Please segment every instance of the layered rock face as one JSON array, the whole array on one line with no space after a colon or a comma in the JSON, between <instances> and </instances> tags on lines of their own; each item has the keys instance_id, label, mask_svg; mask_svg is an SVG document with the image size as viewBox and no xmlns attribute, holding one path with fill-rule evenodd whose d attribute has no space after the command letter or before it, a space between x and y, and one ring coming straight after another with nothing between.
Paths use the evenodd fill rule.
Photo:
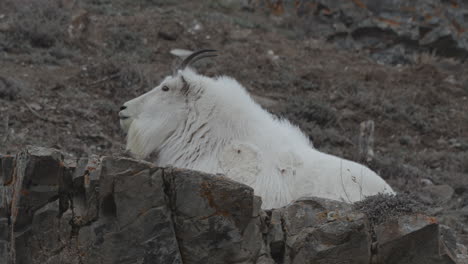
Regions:
<instances>
[{"instance_id":1,"label":"layered rock face","mask_svg":"<svg viewBox=\"0 0 468 264\"><path fill-rule=\"evenodd\" d=\"M316 198L304 198L283 208L265 211L261 210L261 199L255 196L250 187L230 180L222 176L172 168L158 168L148 162L116 157L92 157L76 160L66 160L58 150L30 147L15 156L0 156L0 264L99 263L340 263L467 263L466 248L459 244L449 229L439 225L435 219L421 214L408 214L379 223L371 222L367 215L347 204Z\"/></svg>"}]
</instances>

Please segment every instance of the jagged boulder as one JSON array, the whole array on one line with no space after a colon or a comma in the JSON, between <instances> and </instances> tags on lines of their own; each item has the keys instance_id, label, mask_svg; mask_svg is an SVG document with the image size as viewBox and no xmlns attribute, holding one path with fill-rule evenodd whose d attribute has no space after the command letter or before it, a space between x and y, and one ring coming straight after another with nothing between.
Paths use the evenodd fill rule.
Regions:
<instances>
[{"instance_id":1,"label":"jagged boulder","mask_svg":"<svg viewBox=\"0 0 468 264\"><path fill-rule=\"evenodd\" d=\"M200 172L171 168L159 168L147 162L118 157L91 157L68 161L58 150L34 147L29 147L15 156L0 156L0 264L97 263L384 263L462 263L466 255L466 250L446 227L440 228L435 218L409 212L377 223L366 212L348 204L313 197L301 199L285 207L266 211L260 209L261 201L248 186L232 181L220 175L211 175Z\"/></svg>"}]
</instances>

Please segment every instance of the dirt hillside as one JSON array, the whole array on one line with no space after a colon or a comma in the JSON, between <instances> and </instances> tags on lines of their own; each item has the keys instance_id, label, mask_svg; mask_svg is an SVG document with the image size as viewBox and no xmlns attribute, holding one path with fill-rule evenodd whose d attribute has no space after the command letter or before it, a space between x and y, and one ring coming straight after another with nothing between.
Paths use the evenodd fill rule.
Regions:
<instances>
[{"instance_id":1,"label":"dirt hillside","mask_svg":"<svg viewBox=\"0 0 468 264\"><path fill-rule=\"evenodd\" d=\"M272 113L289 119L307 133L317 149L357 161L362 161L359 151L359 128L361 122L371 120L375 123L374 142L374 159L366 164L383 176L397 191L411 194L426 202L441 222L454 228L466 242L468 238L468 63L422 51L413 55L406 64L384 64L372 59L367 50L348 50L320 36L312 36L297 30L296 25L286 23L282 16L237 1L65 0L5 0L0 2L0 153L13 154L26 145L34 145L58 148L75 156L102 155L117 155L123 152L125 137L120 131L117 113L122 103L149 90L173 70L179 59L169 53L174 48L193 50L210 47L219 50L220 56L197 64L198 71L209 76L225 74L236 78Z\"/></svg>"}]
</instances>

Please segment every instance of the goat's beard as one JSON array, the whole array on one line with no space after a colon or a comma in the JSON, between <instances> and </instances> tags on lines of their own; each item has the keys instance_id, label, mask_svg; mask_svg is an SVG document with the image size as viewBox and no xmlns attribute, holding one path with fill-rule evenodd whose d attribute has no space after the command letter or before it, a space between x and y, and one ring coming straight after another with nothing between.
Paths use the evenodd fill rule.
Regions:
<instances>
[{"instance_id":1,"label":"goat's beard","mask_svg":"<svg viewBox=\"0 0 468 264\"><path fill-rule=\"evenodd\" d=\"M148 118L141 118L134 119L127 124L120 124L123 126L128 126L126 150L130 152L135 158L145 159L153 152L158 150L161 146L172 134L176 129L178 124L178 120L169 115L157 115L159 116Z\"/></svg>"},{"instance_id":2,"label":"goat's beard","mask_svg":"<svg viewBox=\"0 0 468 264\"><path fill-rule=\"evenodd\" d=\"M133 121L133 119L131 118L127 118L125 119L120 119L120 126L124 133L127 134L130 128Z\"/></svg>"}]
</instances>

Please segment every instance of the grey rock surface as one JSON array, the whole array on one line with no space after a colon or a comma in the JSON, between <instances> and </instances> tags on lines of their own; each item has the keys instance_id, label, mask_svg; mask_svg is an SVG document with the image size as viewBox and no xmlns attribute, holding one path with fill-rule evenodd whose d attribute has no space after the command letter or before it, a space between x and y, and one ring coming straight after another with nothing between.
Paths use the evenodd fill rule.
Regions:
<instances>
[{"instance_id":1,"label":"grey rock surface","mask_svg":"<svg viewBox=\"0 0 468 264\"><path fill-rule=\"evenodd\" d=\"M254 9L266 10L277 17L274 21L282 25L294 24L299 27L298 34L320 38L324 38L345 48L364 50L368 51L373 59L382 63L395 65L408 63L413 60L412 56L420 51L433 52L443 56L452 57L464 60L468 59L468 5L463 1L423 0L408 1L400 0L355 0L351 1L341 0L316 0L282 1L267 0L269 1L250 1Z\"/></svg>"},{"instance_id":2,"label":"grey rock surface","mask_svg":"<svg viewBox=\"0 0 468 264\"><path fill-rule=\"evenodd\" d=\"M448 185L430 185L423 187L423 193L420 195L421 199L425 200L431 203L438 204L443 204L447 202L453 197L454 193L454 189Z\"/></svg>"},{"instance_id":3,"label":"grey rock surface","mask_svg":"<svg viewBox=\"0 0 468 264\"><path fill-rule=\"evenodd\" d=\"M158 168L147 162L117 157L92 157L76 160L66 160L58 150L30 147L15 156L0 156L0 264L47 263L253 263L261 264L292 263L462 263L466 260L466 249L448 227L439 225L435 218L413 213L403 214L381 222L370 221L366 213L348 204L312 197L301 199L285 207L266 211L261 210L261 201L248 186L235 182L220 175L211 175L200 172L171 168Z\"/></svg>"},{"instance_id":4,"label":"grey rock surface","mask_svg":"<svg viewBox=\"0 0 468 264\"><path fill-rule=\"evenodd\" d=\"M441 240L439 234L439 228L435 218L429 217L422 215L411 215L407 216L402 216L399 218L377 226L374 230L376 237L379 242L378 249L378 258L381 263L455 263L455 257L450 255L449 250L443 250L439 251L440 247L446 247L446 245L441 245Z\"/></svg>"}]
</instances>

